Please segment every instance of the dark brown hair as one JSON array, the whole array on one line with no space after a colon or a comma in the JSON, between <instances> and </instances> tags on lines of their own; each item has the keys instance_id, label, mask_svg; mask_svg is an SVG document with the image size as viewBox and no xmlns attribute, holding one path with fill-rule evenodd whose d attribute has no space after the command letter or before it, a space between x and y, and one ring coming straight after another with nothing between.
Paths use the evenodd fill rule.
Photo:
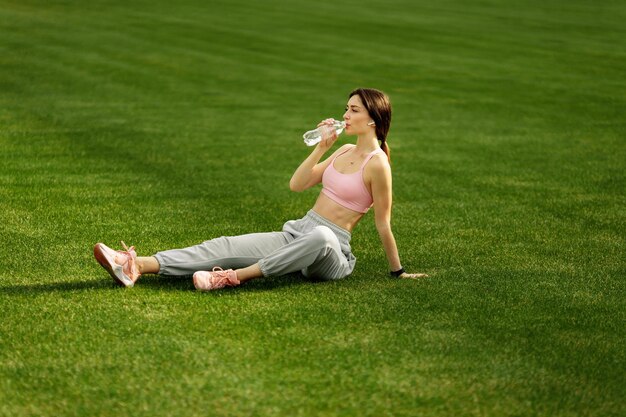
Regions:
<instances>
[{"instance_id":1,"label":"dark brown hair","mask_svg":"<svg viewBox=\"0 0 626 417\"><path fill-rule=\"evenodd\" d=\"M358 88L350 93L349 98L355 95L359 96L365 108L375 124L375 130L376 136L380 143L381 148L386 154L390 162L390 149L386 141L391 122L391 115L392 111L389 97L383 92L375 89L365 88Z\"/></svg>"}]
</instances>

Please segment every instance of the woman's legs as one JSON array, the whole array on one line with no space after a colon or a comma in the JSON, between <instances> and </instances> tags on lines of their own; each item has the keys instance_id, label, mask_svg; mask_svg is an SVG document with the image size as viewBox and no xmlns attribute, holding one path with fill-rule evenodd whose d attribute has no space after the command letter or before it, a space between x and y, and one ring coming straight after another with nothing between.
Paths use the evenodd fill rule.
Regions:
<instances>
[{"instance_id":1,"label":"woman's legs","mask_svg":"<svg viewBox=\"0 0 626 417\"><path fill-rule=\"evenodd\" d=\"M350 274L354 264L354 257L349 261L343 253L340 241L335 233L328 226L320 225L311 228L307 227L293 228L301 223L291 224L290 229L283 232L260 233L231 237L221 237L187 248L164 251L149 257L137 257L131 249L123 253L124 259L133 260L127 264L136 265L137 275L131 282L121 284L131 286L141 274L190 275L200 271L207 271L210 275L215 267L219 267L214 274L221 281L223 276L227 277L229 282L234 285L262 276L275 276L300 271L306 276L325 279L340 279ZM218 273L221 268L227 268L228 274ZM100 263L106 268L111 265ZM114 275L115 271L108 271Z\"/></svg>"},{"instance_id":2,"label":"woman's legs","mask_svg":"<svg viewBox=\"0 0 626 417\"><path fill-rule=\"evenodd\" d=\"M270 232L268 233L256 233L238 236L216 238L191 247L164 251L157 253L154 257L159 265L158 273L163 275L182 276L192 275L197 271L211 271L216 267L227 269L245 269L254 265L261 259L293 240L290 234L282 232ZM242 272L245 277L254 275L251 269ZM150 266L155 267L151 262Z\"/></svg>"},{"instance_id":3,"label":"woman's legs","mask_svg":"<svg viewBox=\"0 0 626 417\"><path fill-rule=\"evenodd\" d=\"M132 286L142 274L185 275L192 275L195 271L205 270L212 271L214 267L225 268L237 268L243 282L262 275L256 263L267 254L288 243L293 237L287 233L278 232L260 233L231 237L221 237L187 248L164 251L148 257L138 257L133 247L127 248L123 245L125 250L114 250L101 243L95 244L94 253L96 259L121 286Z\"/></svg>"}]
</instances>

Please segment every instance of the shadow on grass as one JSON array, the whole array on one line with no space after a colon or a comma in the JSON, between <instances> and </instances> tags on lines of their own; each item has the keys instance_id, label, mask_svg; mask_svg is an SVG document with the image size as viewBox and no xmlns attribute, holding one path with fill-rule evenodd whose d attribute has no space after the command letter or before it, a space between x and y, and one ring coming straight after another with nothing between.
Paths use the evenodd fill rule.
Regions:
<instances>
[{"instance_id":1,"label":"shadow on grass","mask_svg":"<svg viewBox=\"0 0 626 417\"><path fill-rule=\"evenodd\" d=\"M107 289L111 287L111 283L100 281L80 281L78 282L56 282L46 283L24 284L5 286L0 287L0 294L11 295L24 295L55 292L65 292L91 290L102 289Z\"/></svg>"},{"instance_id":2,"label":"shadow on grass","mask_svg":"<svg viewBox=\"0 0 626 417\"><path fill-rule=\"evenodd\" d=\"M0 294L7 295L25 295L58 292L66 292L125 289L110 279L91 280L70 282L59 282L24 284L5 286L0 286ZM318 282L305 279L300 274L291 274L281 277L265 278L252 281L234 289L235 291L224 291L224 295L244 291L270 291L275 289L304 284L312 284ZM143 288L152 290L195 291L191 277L176 277L155 275L143 277L137 286Z\"/></svg>"},{"instance_id":3,"label":"shadow on grass","mask_svg":"<svg viewBox=\"0 0 626 417\"><path fill-rule=\"evenodd\" d=\"M255 292L270 291L295 286L315 283L318 281L312 281L303 277L302 275L294 273L285 276L266 278L261 278L253 280L234 288L227 288L217 291L221 296L238 294L242 292ZM191 276L187 277L178 277L154 275L142 278L141 282L136 285L153 290L185 290L196 291Z\"/></svg>"}]
</instances>

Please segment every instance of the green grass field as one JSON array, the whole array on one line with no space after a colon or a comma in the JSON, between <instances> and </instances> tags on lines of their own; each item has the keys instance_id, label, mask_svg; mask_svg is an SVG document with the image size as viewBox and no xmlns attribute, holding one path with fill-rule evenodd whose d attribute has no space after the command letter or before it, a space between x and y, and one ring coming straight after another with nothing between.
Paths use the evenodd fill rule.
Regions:
<instances>
[{"instance_id":1,"label":"green grass field","mask_svg":"<svg viewBox=\"0 0 626 417\"><path fill-rule=\"evenodd\" d=\"M142 1L0 0L0 416L626 416L626 40L626 3L615 1L380 1L226 0ZM309 282L297 275L255 281L237 288L211 293L195 293L191 280L146 275L133 289L119 289L92 257L92 246L99 240L117 248L119 239L136 246L140 255L194 244L213 237L279 229L286 220L301 217L312 205L320 189L291 193L287 181L308 151L300 136L324 117L341 117L350 90L360 86L380 88L390 95L395 110L390 136L394 177L394 231L405 268L432 275L421 281L391 280L370 212L354 232L352 245L358 260L354 275L339 282Z\"/></svg>"}]
</instances>

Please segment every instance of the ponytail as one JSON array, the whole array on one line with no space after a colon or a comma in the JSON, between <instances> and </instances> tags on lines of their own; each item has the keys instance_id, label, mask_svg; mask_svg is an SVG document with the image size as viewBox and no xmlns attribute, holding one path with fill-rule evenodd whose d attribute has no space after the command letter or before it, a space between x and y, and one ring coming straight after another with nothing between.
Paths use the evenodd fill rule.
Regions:
<instances>
[{"instance_id":1,"label":"ponytail","mask_svg":"<svg viewBox=\"0 0 626 417\"><path fill-rule=\"evenodd\" d=\"M381 142L380 146L383 151L387 156L389 163L391 164L390 152L390 148L388 144L386 143L386 139L382 139Z\"/></svg>"}]
</instances>

